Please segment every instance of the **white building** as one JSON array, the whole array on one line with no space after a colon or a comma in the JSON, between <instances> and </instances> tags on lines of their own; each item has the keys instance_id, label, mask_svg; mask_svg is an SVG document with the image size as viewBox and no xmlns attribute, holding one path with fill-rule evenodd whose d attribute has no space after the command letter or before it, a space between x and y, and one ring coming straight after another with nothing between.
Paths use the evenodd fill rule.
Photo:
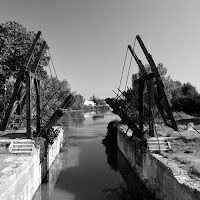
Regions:
<instances>
[{"instance_id":1,"label":"white building","mask_svg":"<svg viewBox=\"0 0 200 200\"><path fill-rule=\"evenodd\" d=\"M85 100L84 105L86 106L90 106L94 107L95 105L95 103L94 102L89 100Z\"/></svg>"}]
</instances>

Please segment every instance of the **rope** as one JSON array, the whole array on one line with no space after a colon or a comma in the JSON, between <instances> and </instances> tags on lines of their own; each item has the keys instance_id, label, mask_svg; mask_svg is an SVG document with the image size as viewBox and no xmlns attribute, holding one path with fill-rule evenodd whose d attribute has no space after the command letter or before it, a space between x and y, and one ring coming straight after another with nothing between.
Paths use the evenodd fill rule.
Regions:
<instances>
[{"instance_id":1,"label":"rope","mask_svg":"<svg viewBox=\"0 0 200 200\"><path fill-rule=\"evenodd\" d=\"M52 64L54 71L55 74L57 79L58 79L58 78L55 68L52 58L51 54L50 53L49 49L48 48L48 52L50 56L50 60Z\"/></svg>"},{"instance_id":2,"label":"rope","mask_svg":"<svg viewBox=\"0 0 200 200\"><path fill-rule=\"evenodd\" d=\"M133 50L134 51L136 43L136 38L135 36L134 44L132 48Z\"/></svg>"},{"instance_id":3,"label":"rope","mask_svg":"<svg viewBox=\"0 0 200 200\"><path fill-rule=\"evenodd\" d=\"M131 58L128 71L126 82L125 87L125 91L126 91L128 79L129 77L130 69L132 62L132 60L133 56L131 54ZM133 51L134 50L136 43L136 36L135 38L133 47ZM120 89L120 88L119 87L119 89Z\"/></svg>"},{"instance_id":4,"label":"rope","mask_svg":"<svg viewBox=\"0 0 200 200\"><path fill-rule=\"evenodd\" d=\"M57 72L56 72L54 63L50 52L49 47L47 50L49 55L50 61L53 67L54 72L56 77L56 80L58 80ZM54 90L56 90L55 85L55 81L53 79L52 70L51 72L50 62L49 64L49 68L52 80L53 84ZM61 92L63 92L62 89L60 81L59 82L59 86L61 90ZM42 39L43 39L42 33L41 35Z\"/></svg>"},{"instance_id":5,"label":"rope","mask_svg":"<svg viewBox=\"0 0 200 200\"><path fill-rule=\"evenodd\" d=\"M54 89L55 91L56 89L55 84L51 70L50 66L49 64L49 68L50 72L53 85Z\"/></svg>"},{"instance_id":6,"label":"rope","mask_svg":"<svg viewBox=\"0 0 200 200\"><path fill-rule=\"evenodd\" d=\"M129 63L129 68L126 81L125 87L125 91L126 91L128 79L129 78L130 68L132 63L132 59L133 57L131 55L130 65Z\"/></svg>"},{"instance_id":7,"label":"rope","mask_svg":"<svg viewBox=\"0 0 200 200\"><path fill-rule=\"evenodd\" d=\"M124 61L123 66L121 77L120 81L119 88L120 89L123 75L126 62L128 50L128 46L127 48ZM119 95L119 92L118 93Z\"/></svg>"}]
</instances>

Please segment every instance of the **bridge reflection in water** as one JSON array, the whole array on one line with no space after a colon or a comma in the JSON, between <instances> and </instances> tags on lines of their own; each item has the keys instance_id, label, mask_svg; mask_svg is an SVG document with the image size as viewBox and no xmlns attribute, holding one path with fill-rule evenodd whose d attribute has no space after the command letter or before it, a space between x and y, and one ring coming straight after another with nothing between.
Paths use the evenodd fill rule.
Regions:
<instances>
[{"instance_id":1,"label":"bridge reflection in water","mask_svg":"<svg viewBox=\"0 0 200 200\"><path fill-rule=\"evenodd\" d=\"M70 154L70 149L61 153L55 161L41 186L37 192L33 200L88 200L92 199L99 200L147 200L153 200L149 194L128 164L117 148L112 148L105 142L104 137L107 132L107 124L112 120L117 118L113 113L107 113L101 114L101 117L94 117L95 113L83 117L83 113L75 114L74 112L73 116L73 120L69 121L66 127L67 133L69 137L73 136L73 140L77 140L80 141L73 146Z\"/></svg>"}]
</instances>

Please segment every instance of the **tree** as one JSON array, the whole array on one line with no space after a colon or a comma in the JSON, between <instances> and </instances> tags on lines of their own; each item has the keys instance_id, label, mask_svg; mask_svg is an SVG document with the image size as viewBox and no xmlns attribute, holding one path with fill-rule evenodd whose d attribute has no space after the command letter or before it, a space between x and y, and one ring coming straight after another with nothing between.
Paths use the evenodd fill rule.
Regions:
<instances>
[{"instance_id":1,"label":"tree","mask_svg":"<svg viewBox=\"0 0 200 200\"><path fill-rule=\"evenodd\" d=\"M84 100L83 96L79 95L81 94L76 94L75 97L75 101L72 106L72 109L75 110L83 110L84 108Z\"/></svg>"},{"instance_id":2,"label":"tree","mask_svg":"<svg viewBox=\"0 0 200 200\"><path fill-rule=\"evenodd\" d=\"M35 40L36 33L32 31L28 31L24 26L14 21L8 21L0 24L0 70L6 77L6 84L7 88L6 95L6 100L5 105L8 105L8 101L9 101L13 91L13 87L16 80L17 75L19 71L24 69L25 66L23 64L27 53L32 45L34 38ZM68 84L67 80L60 81L58 78L49 76L44 68L46 66L48 66L50 58L47 55L45 50L42 55L36 72L41 79L41 105L42 109L41 113L45 116L49 118L54 110L58 108L63 101L66 96L68 96L71 91L70 85ZM28 69L34 63L35 59L40 51L43 39L39 39L37 43L29 64ZM32 99L32 107L34 107L32 111L34 115L36 107L35 104L35 94L34 89L31 93L33 98ZM2 107L0 98L0 111ZM79 95L76 99L82 99ZM77 101L77 107L79 102L81 105L81 101Z\"/></svg>"},{"instance_id":3,"label":"tree","mask_svg":"<svg viewBox=\"0 0 200 200\"><path fill-rule=\"evenodd\" d=\"M23 64L26 55L31 46L34 39L36 35L37 34L32 31L27 31L25 27L18 23L14 21L7 21L9 22L1 23L0 26L0 69L4 71L5 74L6 72L7 77L14 76L16 77L17 72L24 67ZM40 64L38 67L38 71L40 71L40 74L45 75L46 73L42 66L46 66L48 65L49 57L47 57L44 53L43 55ZM32 58L31 63L33 63L35 58L39 51L41 44L42 40L40 40L35 49L34 54Z\"/></svg>"},{"instance_id":4,"label":"tree","mask_svg":"<svg viewBox=\"0 0 200 200\"><path fill-rule=\"evenodd\" d=\"M181 87L182 93L184 96L196 97L198 94L198 93L196 89L197 88L193 86L189 83L185 83L184 85L183 83L182 89Z\"/></svg>"},{"instance_id":5,"label":"tree","mask_svg":"<svg viewBox=\"0 0 200 200\"><path fill-rule=\"evenodd\" d=\"M182 111L188 114L199 114L200 112L200 96L197 91L195 86L194 86L189 83L185 83L179 87L175 90L173 95L172 96L172 106L175 111Z\"/></svg>"},{"instance_id":6,"label":"tree","mask_svg":"<svg viewBox=\"0 0 200 200\"><path fill-rule=\"evenodd\" d=\"M6 77L6 83L7 87L6 96L7 102L4 104L7 105L9 101L13 91L13 87L17 76L19 71L24 69L25 66L23 64L27 53L32 45L34 38L35 40L36 33L32 31L28 31L24 26L14 21L8 21L0 24L0 72L3 72ZM47 120L51 115L61 104L67 96L71 93L71 89L69 84L66 79L61 81L56 77L52 77L48 75L44 67L48 66L50 58L47 56L46 51L44 51L39 62L36 72L41 79L40 89L41 93L41 113L45 119L43 121ZM33 64L40 51L43 41L44 40L40 38L36 45L35 49L31 57L30 62L28 68ZM32 100L32 113L35 114L36 112L35 100L36 95L35 90L31 90ZM76 100L75 107L78 108L82 106L83 102L83 97L80 95L75 95ZM0 98L0 112L2 109L2 104Z\"/></svg>"}]
</instances>

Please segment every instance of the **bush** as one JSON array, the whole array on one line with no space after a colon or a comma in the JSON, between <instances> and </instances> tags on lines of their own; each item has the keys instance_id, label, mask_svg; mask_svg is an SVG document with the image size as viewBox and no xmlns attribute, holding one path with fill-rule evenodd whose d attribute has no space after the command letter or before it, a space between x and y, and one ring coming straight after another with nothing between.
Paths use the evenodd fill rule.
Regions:
<instances>
[{"instance_id":1,"label":"bush","mask_svg":"<svg viewBox=\"0 0 200 200\"><path fill-rule=\"evenodd\" d=\"M186 96L178 98L172 101L172 106L174 110L180 112L182 111L188 114L199 114L200 112L200 97L199 95L195 97L190 97Z\"/></svg>"},{"instance_id":2,"label":"bush","mask_svg":"<svg viewBox=\"0 0 200 200\"><path fill-rule=\"evenodd\" d=\"M55 137L56 139L59 133L59 129L55 129L51 128L47 131L45 139L47 140L47 144L53 144L53 143L55 139Z\"/></svg>"}]
</instances>

